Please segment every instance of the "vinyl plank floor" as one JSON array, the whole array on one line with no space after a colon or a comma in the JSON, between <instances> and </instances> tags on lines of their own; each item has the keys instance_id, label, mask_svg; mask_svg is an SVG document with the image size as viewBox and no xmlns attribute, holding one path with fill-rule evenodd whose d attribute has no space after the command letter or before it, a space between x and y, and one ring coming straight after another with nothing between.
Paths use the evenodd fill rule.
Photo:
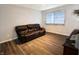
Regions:
<instances>
[{"instance_id":1,"label":"vinyl plank floor","mask_svg":"<svg viewBox=\"0 0 79 59\"><path fill-rule=\"evenodd\" d=\"M16 44L16 42L15 41L11 41L0 44L0 55L62 55L63 53L63 45L65 41L66 37L66 36L56 34L50 33L46 33L46 35L39 37L31 41L27 42L23 44L18 45L20 44Z\"/></svg>"}]
</instances>

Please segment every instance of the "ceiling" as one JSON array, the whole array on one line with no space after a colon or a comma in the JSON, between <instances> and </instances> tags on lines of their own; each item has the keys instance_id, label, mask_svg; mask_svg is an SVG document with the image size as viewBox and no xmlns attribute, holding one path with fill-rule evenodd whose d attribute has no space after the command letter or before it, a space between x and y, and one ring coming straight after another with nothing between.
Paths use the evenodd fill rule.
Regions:
<instances>
[{"instance_id":1,"label":"ceiling","mask_svg":"<svg viewBox=\"0 0 79 59\"><path fill-rule=\"evenodd\" d=\"M64 5L65 4L15 4L18 6L30 8L38 10L44 10L48 9L53 8Z\"/></svg>"}]
</instances>

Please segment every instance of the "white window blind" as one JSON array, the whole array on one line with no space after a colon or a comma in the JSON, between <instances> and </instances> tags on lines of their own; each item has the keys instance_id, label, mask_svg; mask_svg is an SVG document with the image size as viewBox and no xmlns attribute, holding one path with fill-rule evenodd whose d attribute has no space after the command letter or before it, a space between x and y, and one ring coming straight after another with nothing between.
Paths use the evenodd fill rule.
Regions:
<instances>
[{"instance_id":1,"label":"white window blind","mask_svg":"<svg viewBox=\"0 0 79 59\"><path fill-rule=\"evenodd\" d=\"M46 18L46 24L64 24L64 12L62 11L57 11L55 12L47 13Z\"/></svg>"}]
</instances>

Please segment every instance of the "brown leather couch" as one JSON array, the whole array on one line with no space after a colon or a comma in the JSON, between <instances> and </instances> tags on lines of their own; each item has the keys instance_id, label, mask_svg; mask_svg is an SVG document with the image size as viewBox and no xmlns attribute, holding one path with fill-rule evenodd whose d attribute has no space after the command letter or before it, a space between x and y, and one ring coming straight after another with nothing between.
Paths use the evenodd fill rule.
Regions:
<instances>
[{"instance_id":1,"label":"brown leather couch","mask_svg":"<svg viewBox=\"0 0 79 59\"><path fill-rule=\"evenodd\" d=\"M26 25L16 26L15 29L18 37L17 42L18 43L23 43L31 40L41 36L45 35L46 32L44 28L41 28L39 24L30 24Z\"/></svg>"}]
</instances>

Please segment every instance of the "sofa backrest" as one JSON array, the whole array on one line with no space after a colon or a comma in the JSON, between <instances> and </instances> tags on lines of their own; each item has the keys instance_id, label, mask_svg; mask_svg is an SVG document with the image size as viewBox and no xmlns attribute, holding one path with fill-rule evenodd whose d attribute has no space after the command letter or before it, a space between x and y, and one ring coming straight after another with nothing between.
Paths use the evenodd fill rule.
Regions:
<instances>
[{"instance_id":1,"label":"sofa backrest","mask_svg":"<svg viewBox=\"0 0 79 59\"><path fill-rule=\"evenodd\" d=\"M29 25L24 25L16 26L15 28L17 35L18 33L18 36L21 31L26 31L24 30L28 31L32 31L39 30L40 29L40 25L38 24L27 24Z\"/></svg>"},{"instance_id":2,"label":"sofa backrest","mask_svg":"<svg viewBox=\"0 0 79 59\"><path fill-rule=\"evenodd\" d=\"M25 25L20 25L22 26L16 26L15 29L19 31L25 30L29 28Z\"/></svg>"},{"instance_id":3,"label":"sofa backrest","mask_svg":"<svg viewBox=\"0 0 79 59\"><path fill-rule=\"evenodd\" d=\"M38 24L28 24L27 26L29 30L39 30L40 29L40 25Z\"/></svg>"},{"instance_id":4,"label":"sofa backrest","mask_svg":"<svg viewBox=\"0 0 79 59\"><path fill-rule=\"evenodd\" d=\"M27 25L19 25L21 26L17 26L16 25L15 30L18 35L20 35L21 31L23 31L27 30L28 32L28 28Z\"/></svg>"}]
</instances>

